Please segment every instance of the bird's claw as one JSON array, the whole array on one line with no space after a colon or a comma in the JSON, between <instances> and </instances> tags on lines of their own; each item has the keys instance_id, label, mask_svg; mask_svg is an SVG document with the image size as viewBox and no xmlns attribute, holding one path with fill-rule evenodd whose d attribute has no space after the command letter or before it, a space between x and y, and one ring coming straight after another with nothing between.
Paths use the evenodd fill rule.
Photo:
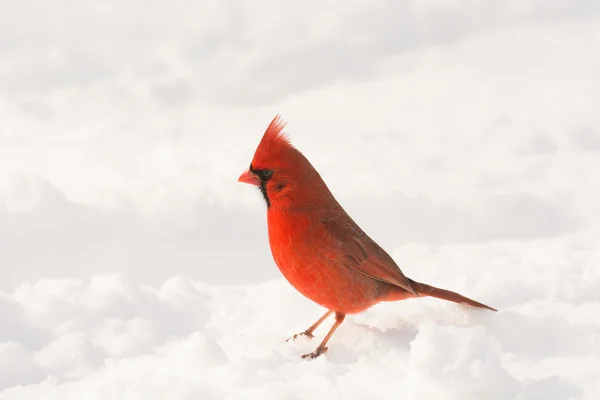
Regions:
<instances>
[{"instance_id":1,"label":"bird's claw","mask_svg":"<svg viewBox=\"0 0 600 400\"><path fill-rule=\"evenodd\" d=\"M325 353L329 349L326 347L321 347L319 346L314 352L302 355L301 357L304 359L308 359L311 360L316 358Z\"/></svg>"},{"instance_id":2,"label":"bird's claw","mask_svg":"<svg viewBox=\"0 0 600 400\"><path fill-rule=\"evenodd\" d=\"M290 339L293 340L297 339L300 336L306 336L310 339L311 339L315 336L312 333L312 331L307 331L309 330L295 334L287 339L286 341L287 343Z\"/></svg>"}]
</instances>

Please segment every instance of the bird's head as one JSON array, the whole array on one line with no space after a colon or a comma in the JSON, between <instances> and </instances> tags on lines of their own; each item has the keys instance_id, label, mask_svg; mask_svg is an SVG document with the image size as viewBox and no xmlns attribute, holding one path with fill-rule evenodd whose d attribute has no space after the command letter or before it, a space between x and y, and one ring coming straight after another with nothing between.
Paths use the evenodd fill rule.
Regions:
<instances>
[{"instance_id":1,"label":"bird's head","mask_svg":"<svg viewBox=\"0 0 600 400\"><path fill-rule=\"evenodd\" d=\"M276 208L280 209L301 207L311 205L316 202L322 202L329 192L318 173L304 155L291 144L289 138L282 132L285 124L277 115L272 121L265 132L256 150L249 168L239 177L238 181L254 185L259 188L268 208Z\"/></svg>"}]
</instances>

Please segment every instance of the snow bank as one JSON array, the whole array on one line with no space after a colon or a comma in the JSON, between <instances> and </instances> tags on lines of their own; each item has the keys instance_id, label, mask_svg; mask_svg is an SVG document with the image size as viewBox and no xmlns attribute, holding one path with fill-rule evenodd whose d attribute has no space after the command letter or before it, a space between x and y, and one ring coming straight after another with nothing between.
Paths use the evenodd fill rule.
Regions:
<instances>
[{"instance_id":1,"label":"snow bank","mask_svg":"<svg viewBox=\"0 0 600 400\"><path fill-rule=\"evenodd\" d=\"M404 398L427 399L596 399L600 394L600 384L596 376L600 368L600 278L598 241L600 230L593 230L550 239L515 242L507 241L475 245L430 246L410 245L398 248L394 256L405 261L405 271L412 277L456 290L499 308L498 314L431 299L422 299L378 305L362 314L349 317L330 341L330 351L315 361L301 360L300 355L313 349L329 327L327 321L312 341L303 337L287 344L285 338L308 327L323 311L297 293L282 279L256 285L216 287L174 276L158 288L133 286L118 275L96 276L88 281L70 279L27 282L0 296L0 317L5 327L0 333L0 399L288 399L391 399Z\"/></svg>"}]
</instances>

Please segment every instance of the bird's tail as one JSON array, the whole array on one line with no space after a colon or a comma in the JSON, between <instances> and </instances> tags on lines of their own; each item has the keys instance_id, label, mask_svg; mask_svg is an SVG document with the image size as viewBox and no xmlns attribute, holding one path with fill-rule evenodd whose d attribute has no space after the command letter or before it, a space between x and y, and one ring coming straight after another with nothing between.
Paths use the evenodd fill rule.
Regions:
<instances>
[{"instance_id":1,"label":"bird's tail","mask_svg":"<svg viewBox=\"0 0 600 400\"><path fill-rule=\"evenodd\" d=\"M475 307L488 309L493 311L497 311L496 309L451 291L434 287L432 286L409 279L412 288L417 292L418 296L428 296L437 298L457 303L468 305ZM414 298L414 295L402 289L402 291L395 293L390 296L389 300L400 300L408 298Z\"/></svg>"}]
</instances>

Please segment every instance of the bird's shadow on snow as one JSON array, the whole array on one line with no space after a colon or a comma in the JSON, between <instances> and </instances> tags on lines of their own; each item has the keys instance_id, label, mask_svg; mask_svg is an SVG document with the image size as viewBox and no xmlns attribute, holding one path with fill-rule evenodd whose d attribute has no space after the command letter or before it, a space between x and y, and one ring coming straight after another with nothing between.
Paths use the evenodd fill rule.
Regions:
<instances>
[{"instance_id":1,"label":"bird's shadow on snow","mask_svg":"<svg viewBox=\"0 0 600 400\"><path fill-rule=\"evenodd\" d=\"M377 357L377 354L390 351L396 352L407 357L411 350L411 344L419 334L420 322L408 315L403 318L399 316L395 319L388 318L385 313L367 318L346 321L333 336L328 345L330 349L327 353L327 358L336 363L343 364L354 364L362 357ZM501 335L502 331L498 327L501 322L496 321L492 318L501 315L500 313L493 313L483 310L469 310L458 312L448 312L447 308L436 309L439 313L431 314L425 319L440 325L462 327L481 327L488 331L501 342L508 338ZM302 350L307 350L318 345L326 333L316 335L309 345L302 346Z\"/></svg>"},{"instance_id":2,"label":"bird's shadow on snow","mask_svg":"<svg viewBox=\"0 0 600 400\"><path fill-rule=\"evenodd\" d=\"M374 356L381 351L385 352L391 349L397 352L407 354L410 349L410 344L418 334L418 327L407 324L393 328L380 328L358 322L352 321L339 328L328 343L328 350L325 357L334 363L343 365L354 364L363 356ZM312 339L303 338L296 340L293 346L296 348L292 353L299 357L303 354L313 351L323 339L325 332L321 335L317 335Z\"/></svg>"}]
</instances>

